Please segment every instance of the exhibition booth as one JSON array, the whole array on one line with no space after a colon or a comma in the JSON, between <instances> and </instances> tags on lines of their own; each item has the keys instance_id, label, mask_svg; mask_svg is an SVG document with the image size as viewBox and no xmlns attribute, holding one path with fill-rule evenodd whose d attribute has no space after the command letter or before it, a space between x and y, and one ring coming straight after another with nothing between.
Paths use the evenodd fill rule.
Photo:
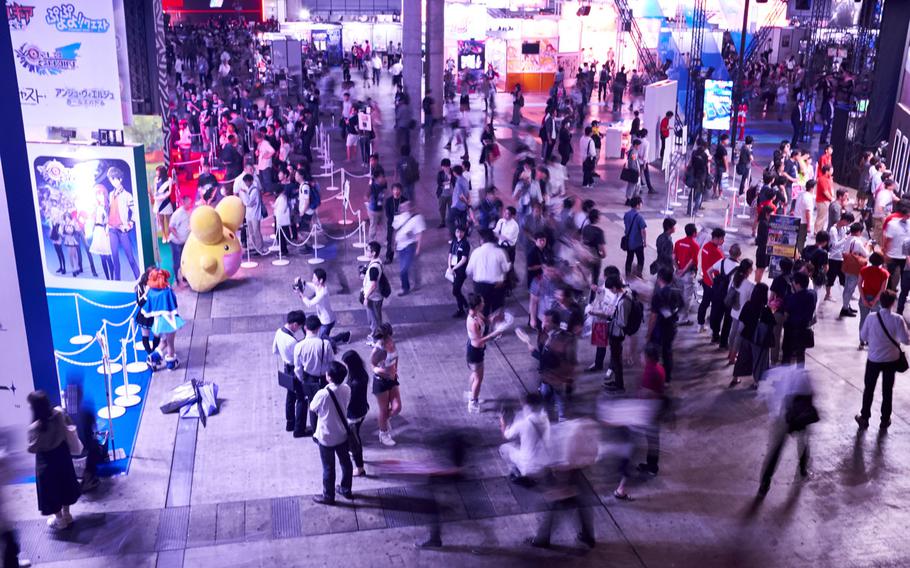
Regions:
<instances>
[{"instance_id":1,"label":"exhibition booth","mask_svg":"<svg viewBox=\"0 0 910 568\"><path fill-rule=\"evenodd\" d=\"M21 423L28 407L25 398L34 388L44 390L55 404L63 403L71 413L76 404L95 413L111 459L100 467L100 473L109 475L128 472L151 374L135 321L136 305L134 286L145 267L155 263L155 246L143 146L123 145L121 132L132 117L122 104L121 74L128 76L127 56L118 57L118 42L125 48L125 27L111 0L70 0L64 7L52 0L33 0L28 11L9 12L14 59L3 63L15 68L25 143L14 166L4 162L5 170L16 168L16 192L2 191L2 218L10 220L0 231L0 258L16 260L10 270L19 283L4 282L4 302L0 302L5 346L28 345L23 351L6 351L15 374L0 395L0 416Z\"/></svg>"}]
</instances>

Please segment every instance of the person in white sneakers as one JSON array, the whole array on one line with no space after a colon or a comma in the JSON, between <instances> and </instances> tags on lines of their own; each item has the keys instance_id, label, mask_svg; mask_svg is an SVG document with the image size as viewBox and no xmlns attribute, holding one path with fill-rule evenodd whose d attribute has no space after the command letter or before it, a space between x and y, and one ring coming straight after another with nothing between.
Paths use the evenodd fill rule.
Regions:
<instances>
[{"instance_id":1,"label":"person in white sneakers","mask_svg":"<svg viewBox=\"0 0 910 568\"><path fill-rule=\"evenodd\" d=\"M479 393L484 377L484 360L486 343L501 335L501 331L494 329L488 335L483 335L486 324L486 319L483 314L484 304L482 296L475 294L470 294L468 298L468 313L466 323L468 338L466 349L466 359L467 365L471 372L469 377L470 387L468 406L468 413L480 413Z\"/></svg>"},{"instance_id":2,"label":"person in white sneakers","mask_svg":"<svg viewBox=\"0 0 910 568\"><path fill-rule=\"evenodd\" d=\"M392 446L396 444L392 436L390 419L400 413L402 409L398 377L398 353L393 337L392 325L383 322L372 336L374 342L370 360L373 373L373 382L372 391L377 400L378 408L379 439L381 444L385 446Z\"/></svg>"},{"instance_id":3,"label":"person in white sneakers","mask_svg":"<svg viewBox=\"0 0 910 568\"><path fill-rule=\"evenodd\" d=\"M50 528L57 531L70 527L74 522L70 512L70 507L77 502L80 496L80 490L70 454L75 453L68 443L68 426L72 424L65 412L59 407L53 408L45 392L39 390L29 394L27 398L34 420L28 429L28 452L35 454L36 466L36 484L39 509L42 515L49 515L47 523Z\"/></svg>"}]
</instances>

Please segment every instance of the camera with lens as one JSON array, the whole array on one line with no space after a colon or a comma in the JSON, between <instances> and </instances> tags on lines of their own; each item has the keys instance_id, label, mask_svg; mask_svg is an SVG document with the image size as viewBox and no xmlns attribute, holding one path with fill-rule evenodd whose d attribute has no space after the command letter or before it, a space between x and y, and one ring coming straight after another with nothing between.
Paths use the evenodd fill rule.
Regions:
<instances>
[{"instance_id":1,"label":"camera with lens","mask_svg":"<svg viewBox=\"0 0 910 568\"><path fill-rule=\"evenodd\" d=\"M304 285L301 278L297 277L294 281L294 283L291 288L295 291L299 292L303 292L304 288Z\"/></svg>"}]
</instances>

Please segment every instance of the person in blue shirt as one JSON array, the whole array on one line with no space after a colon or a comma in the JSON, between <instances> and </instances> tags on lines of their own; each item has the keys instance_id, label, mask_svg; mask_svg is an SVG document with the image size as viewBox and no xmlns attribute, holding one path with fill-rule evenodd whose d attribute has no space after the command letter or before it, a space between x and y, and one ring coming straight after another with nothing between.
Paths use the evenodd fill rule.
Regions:
<instances>
[{"instance_id":1,"label":"person in blue shirt","mask_svg":"<svg viewBox=\"0 0 910 568\"><path fill-rule=\"evenodd\" d=\"M632 274L633 256L637 262L635 274L641 279L644 261L644 250L646 242L646 222L644 218L640 213L642 202L641 198L637 196L630 199L630 209L625 214L623 219L624 225L624 239L626 243L626 251L625 274L627 278Z\"/></svg>"}]
</instances>

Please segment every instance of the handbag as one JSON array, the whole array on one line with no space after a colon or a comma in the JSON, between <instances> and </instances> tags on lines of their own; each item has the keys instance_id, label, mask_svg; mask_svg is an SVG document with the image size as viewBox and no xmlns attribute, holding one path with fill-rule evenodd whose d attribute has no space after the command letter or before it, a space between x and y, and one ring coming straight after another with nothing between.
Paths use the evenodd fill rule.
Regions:
<instances>
[{"instance_id":1,"label":"handbag","mask_svg":"<svg viewBox=\"0 0 910 568\"><path fill-rule=\"evenodd\" d=\"M74 424L67 424L66 426L65 437L69 451L71 456L79 456L84 452L84 447L78 435L77 428Z\"/></svg>"},{"instance_id":2,"label":"handbag","mask_svg":"<svg viewBox=\"0 0 910 568\"><path fill-rule=\"evenodd\" d=\"M855 241L851 243L849 251L843 253L843 258L842 269L845 274L854 275L858 275L868 262L868 259L864 256L857 255L852 252Z\"/></svg>"},{"instance_id":3,"label":"handbag","mask_svg":"<svg viewBox=\"0 0 910 568\"><path fill-rule=\"evenodd\" d=\"M885 334L891 342L898 350L900 354L898 358L894 363L896 372L901 373L906 372L910 367L906 355L901 348L899 343L894 339L884 324L880 312L876 314L880 325Z\"/></svg>"},{"instance_id":4,"label":"handbag","mask_svg":"<svg viewBox=\"0 0 910 568\"><path fill-rule=\"evenodd\" d=\"M294 381L296 380L294 375L280 370L278 372L278 382L279 386L284 388L290 391L294 391Z\"/></svg>"},{"instance_id":5,"label":"handbag","mask_svg":"<svg viewBox=\"0 0 910 568\"><path fill-rule=\"evenodd\" d=\"M639 182L639 173L637 169L625 167L621 171L620 176L620 180L625 182L634 184Z\"/></svg>"},{"instance_id":6,"label":"handbag","mask_svg":"<svg viewBox=\"0 0 910 568\"><path fill-rule=\"evenodd\" d=\"M352 452L356 453L362 450L362 443L361 441L350 427L347 421L345 413L343 413L333 391L327 387L325 387L329 395L338 414L340 421L342 422L348 438L349 450Z\"/></svg>"},{"instance_id":7,"label":"handbag","mask_svg":"<svg viewBox=\"0 0 910 568\"><path fill-rule=\"evenodd\" d=\"M785 415L785 419L788 429L788 433L805 430L808 425L819 422L820 417L813 403L813 396L810 394L803 394L799 395L794 395L790 400Z\"/></svg>"}]
</instances>

